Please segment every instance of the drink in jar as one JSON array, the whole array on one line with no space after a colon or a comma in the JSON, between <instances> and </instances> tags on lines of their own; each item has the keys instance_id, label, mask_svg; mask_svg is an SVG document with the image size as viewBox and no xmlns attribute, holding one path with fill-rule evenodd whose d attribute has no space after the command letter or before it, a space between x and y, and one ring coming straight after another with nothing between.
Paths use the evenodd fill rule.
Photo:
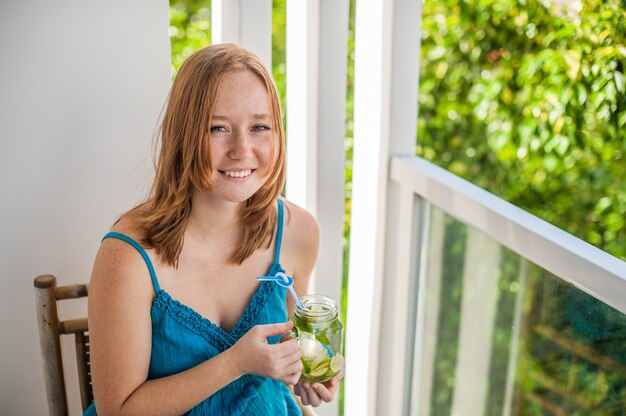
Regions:
<instances>
[{"instance_id":1,"label":"drink in jar","mask_svg":"<svg viewBox=\"0 0 626 416\"><path fill-rule=\"evenodd\" d=\"M331 379L340 372L343 364L342 345L343 326L339 318L337 302L328 296L315 294L304 296L300 298L304 307L296 306L293 318L294 326L291 332L298 342L302 353L301 359L303 366L301 379L311 382L323 382Z\"/></svg>"}]
</instances>

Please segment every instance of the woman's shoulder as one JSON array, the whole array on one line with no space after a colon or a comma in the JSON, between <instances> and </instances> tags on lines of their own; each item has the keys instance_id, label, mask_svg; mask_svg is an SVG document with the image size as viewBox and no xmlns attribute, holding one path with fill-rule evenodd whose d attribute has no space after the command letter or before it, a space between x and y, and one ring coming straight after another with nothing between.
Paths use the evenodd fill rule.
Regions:
<instances>
[{"instance_id":1,"label":"woman's shoulder","mask_svg":"<svg viewBox=\"0 0 626 416\"><path fill-rule=\"evenodd\" d=\"M99 271L109 279L114 279L118 276L126 276L129 274L143 274L148 272L146 261L136 247L120 238L107 237L102 241L97 254L94 272ZM141 246L144 235L137 223L130 215L125 214L111 227L110 232L123 235L131 239Z\"/></svg>"},{"instance_id":2,"label":"woman's shoulder","mask_svg":"<svg viewBox=\"0 0 626 416\"><path fill-rule=\"evenodd\" d=\"M292 248L302 250L306 252L312 250L316 253L319 244L320 232L319 224L313 214L304 208L290 201L283 199L286 208L284 224L285 243Z\"/></svg>"},{"instance_id":3,"label":"woman's shoulder","mask_svg":"<svg viewBox=\"0 0 626 416\"><path fill-rule=\"evenodd\" d=\"M145 237L145 233L140 226L137 218L137 214L129 213L125 213L114 223L110 229L110 232L119 233L127 236L138 242L139 242Z\"/></svg>"},{"instance_id":4,"label":"woman's shoulder","mask_svg":"<svg viewBox=\"0 0 626 416\"><path fill-rule=\"evenodd\" d=\"M283 243L284 251L281 257L283 260L283 266L287 271L291 273L299 286L295 290L306 292L308 286L309 278L317 260L320 241L320 229L318 223L313 214L301 207L289 201L285 201L285 214L283 238Z\"/></svg>"}]
</instances>

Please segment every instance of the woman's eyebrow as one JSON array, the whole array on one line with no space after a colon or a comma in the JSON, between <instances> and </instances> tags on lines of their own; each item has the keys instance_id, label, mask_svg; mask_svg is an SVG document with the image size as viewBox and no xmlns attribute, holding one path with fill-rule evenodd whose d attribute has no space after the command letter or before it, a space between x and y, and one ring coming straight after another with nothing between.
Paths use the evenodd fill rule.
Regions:
<instances>
[{"instance_id":1,"label":"woman's eyebrow","mask_svg":"<svg viewBox=\"0 0 626 416\"><path fill-rule=\"evenodd\" d=\"M252 113L251 118L259 120L271 120L272 118L270 114L258 113L260 114L253 114ZM212 115L211 120L216 121L228 121L230 117L221 115L214 115L216 114Z\"/></svg>"}]
</instances>

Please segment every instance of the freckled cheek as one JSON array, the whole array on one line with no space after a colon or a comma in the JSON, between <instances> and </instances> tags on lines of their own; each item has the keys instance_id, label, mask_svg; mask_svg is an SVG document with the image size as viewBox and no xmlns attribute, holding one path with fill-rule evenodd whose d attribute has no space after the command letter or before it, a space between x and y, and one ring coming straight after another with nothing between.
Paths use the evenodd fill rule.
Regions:
<instances>
[{"instance_id":1,"label":"freckled cheek","mask_svg":"<svg viewBox=\"0 0 626 416\"><path fill-rule=\"evenodd\" d=\"M206 142L204 146L204 157L207 162L207 166L214 169L218 161L222 159L227 155L229 150L227 146L221 143L215 141L210 143Z\"/></svg>"},{"instance_id":2,"label":"freckled cheek","mask_svg":"<svg viewBox=\"0 0 626 416\"><path fill-rule=\"evenodd\" d=\"M262 161L263 167L263 176L268 175L277 162L279 150L277 143L274 140L274 144L269 143L257 149L258 160Z\"/></svg>"}]
</instances>

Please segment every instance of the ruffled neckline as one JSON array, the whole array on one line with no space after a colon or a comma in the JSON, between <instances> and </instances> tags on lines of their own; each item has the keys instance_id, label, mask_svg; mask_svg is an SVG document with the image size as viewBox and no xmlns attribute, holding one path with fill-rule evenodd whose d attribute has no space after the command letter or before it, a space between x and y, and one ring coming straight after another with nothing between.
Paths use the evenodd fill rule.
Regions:
<instances>
[{"instance_id":1,"label":"ruffled neckline","mask_svg":"<svg viewBox=\"0 0 626 416\"><path fill-rule=\"evenodd\" d=\"M163 311L193 332L206 338L222 351L224 351L232 346L257 323L261 311L267 300L279 286L272 281L263 281L258 286L240 318L231 331L227 331L190 307L173 298L164 289L159 289L156 294L153 306ZM283 271L279 264L275 264L270 269L269 273L274 274L278 271Z\"/></svg>"}]
</instances>

